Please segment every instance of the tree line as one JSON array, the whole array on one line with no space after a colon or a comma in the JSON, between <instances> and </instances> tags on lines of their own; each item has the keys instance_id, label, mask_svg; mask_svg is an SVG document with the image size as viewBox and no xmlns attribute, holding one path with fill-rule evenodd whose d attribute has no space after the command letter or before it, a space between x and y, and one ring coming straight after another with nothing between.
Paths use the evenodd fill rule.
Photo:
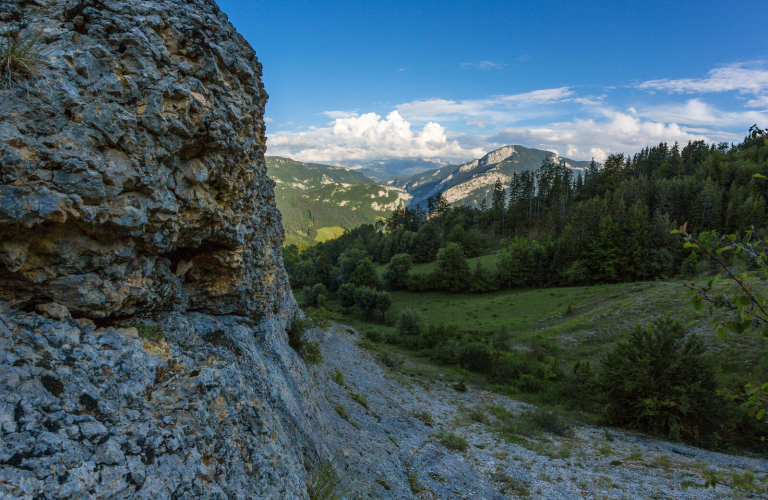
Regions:
<instances>
[{"instance_id":1,"label":"tree line","mask_svg":"<svg viewBox=\"0 0 768 500\"><path fill-rule=\"evenodd\" d=\"M387 219L358 227L336 239L307 248L290 245L284 248L284 261L294 287L320 283L332 292L349 281L359 263L366 259L373 263L390 264L392 279L383 281L379 286L394 289L476 292L524 286L562 286L623 282L692 275L710 266L693 250L685 247L670 232L685 222L698 240L716 246L719 235L766 227L766 180L759 175L768 175L768 148L765 131L754 126L740 144L690 142L684 147L664 143L643 149L635 155L611 154L601 166L593 161L582 173L547 158L537 170L515 173L506 185L499 180L493 185L490 207L484 201L478 206L450 206L442 192L429 197L426 207L396 209ZM500 255L495 269L469 268L465 259L498 251ZM409 263L436 262L434 273L410 276Z\"/></svg>"}]
</instances>

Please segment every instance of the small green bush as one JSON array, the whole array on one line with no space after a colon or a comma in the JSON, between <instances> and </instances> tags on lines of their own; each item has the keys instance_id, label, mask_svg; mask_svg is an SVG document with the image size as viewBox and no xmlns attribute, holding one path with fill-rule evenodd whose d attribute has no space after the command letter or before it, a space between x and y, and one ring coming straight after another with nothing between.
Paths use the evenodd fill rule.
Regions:
<instances>
[{"instance_id":1,"label":"small green bush","mask_svg":"<svg viewBox=\"0 0 768 500\"><path fill-rule=\"evenodd\" d=\"M465 451L468 449L469 445L466 439L461 436L451 432L441 438L440 443L447 448L451 450L458 451Z\"/></svg>"},{"instance_id":2,"label":"small green bush","mask_svg":"<svg viewBox=\"0 0 768 500\"><path fill-rule=\"evenodd\" d=\"M397 322L397 331L402 336L417 336L421 334L424 321L422 316L419 312L408 307L401 310Z\"/></svg>"},{"instance_id":3,"label":"small green bush","mask_svg":"<svg viewBox=\"0 0 768 500\"><path fill-rule=\"evenodd\" d=\"M410 270L412 266L412 259L410 255L402 253L392 256L383 276L384 282L387 288L391 290L401 290L407 288L407 286Z\"/></svg>"},{"instance_id":4,"label":"small green bush","mask_svg":"<svg viewBox=\"0 0 768 500\"><path fill-rule=\"evenodd\" d=\"M303 318L297 313L294 317L292 327L288 332L288 342L290 347L296 351L308 364L317 364L322 363L323 359L319 343L312 341L307 338L307 331L315 326L313 319L307 317Z\"/></svg>"},{"instance_id":5,"label":"small green bush","mask_svg":"<svg viewBox=\"0 0 768 500\"><path fill-rule=\"evenodd\" d=\"M524 412L515 417L511 416L507 413L504 414L499 423L499 428L502 432L516 435L529 437L541 432L552 434L563 437L569 437L573 435L573 426L565 419L549 411L537 410Z\"/></svg>"},{"instance_id":6,"label":"small green bush","mask_svg":"<svg viewBox=\"0 0 768 500\"><path fill-rule=\"evenodd\" d=\"M694 334L688 335L681 323L668 319L657 319L650 327L644 328L637 326L626 343L618 343L615 348L604 357L599 381L606 405L606 416L609 423L676 439L698 439L701 434L717 433L718 428L718 412L725 404L717 394L717 386L714 370L708 360L703 342Z\"/></svg>"},{"instance_id":7,"label":"small green bush","mask_svg":"<svg viewBox=\"0 0 768 500\"><path fill-rule=\"evenodd\" d=\"M412 414L418 419L428 426L432 426L434 422L431 414L425 410L414 410Z\"/></svg>"},{"instance_id":8,"label":"small green bush","mask_svg":"<svg viewBox=\"0 0 768 500\"><path fill-rule=\"evenodd\" d=\"M378 359L386 366L393 369L400 367L404 363L403 356L395 354L389 351L384 351L379 355Z\"/></svg>"}]
</instances>

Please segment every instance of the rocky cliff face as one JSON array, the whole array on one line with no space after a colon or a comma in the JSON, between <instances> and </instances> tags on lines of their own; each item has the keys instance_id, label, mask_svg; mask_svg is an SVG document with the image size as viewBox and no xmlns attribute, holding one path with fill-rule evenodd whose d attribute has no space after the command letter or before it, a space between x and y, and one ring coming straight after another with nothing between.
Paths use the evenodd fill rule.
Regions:
<instances>
[{"instance_id":1,"label":"rocky cliff face","mask_svg":"<svg viewBox=\"0 0 768 500\"><path fill-rule=\"evenodd\" d=\"M283 233L264 159L264 107L267 100L256 55L212 0L37 0L0 1L0 29L26 39L41 34L42 61L33 77L0 88L0 498L306 498L307 467L329 453L323 439L329 405L320 396L303 363L287 345L286 333L296 308L282 264L280 249Z\"/></svg>"},{"instance_id":2,"label":"rocky cliff face","mask_svg":"<svg viewBox=\"0 0 768 500\"><path fill-rule=\"evenodd\" d=\"M265 140L263 114L267 96L260 80L261 68L250 45L236 32L212 0L111 1L90 0L23 2L4 2L0 15L3 27L25 38L40 33L43 59L36 78L0 91L0 291L2 298L26 308L55 300L77 315L88 317L124 316L155 310L179 309L257 317L281 309L289 289L280 263L281 225L263 155Z\"/></svg>"}]
</instances>

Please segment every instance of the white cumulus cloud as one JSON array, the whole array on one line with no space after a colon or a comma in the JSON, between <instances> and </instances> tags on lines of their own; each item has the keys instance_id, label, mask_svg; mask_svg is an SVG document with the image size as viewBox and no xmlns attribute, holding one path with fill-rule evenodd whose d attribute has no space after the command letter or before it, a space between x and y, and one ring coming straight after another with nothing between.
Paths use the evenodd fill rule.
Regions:
<instances>
[{"instance_id":1,"label":"white cumulus cloud","mask_svg":"<svg viewBox=\"0 0 768 500\"><path fill-rule=\"evenodd\" d=\"M366 113L359 116L338 117L329 126L304 132L278 132L268 137L268 154L273 155L288 156L301 161L335 161L355 159L359 160L385 158L423 157L456 158L467 159L481 156L486 152L479 148L464 149L457 141L449 141L442 126L434 122L427 123L420 131L411 129L411 124L396 111L392 111L384 118L375 113Z\"/></svg>"}]
</instances>

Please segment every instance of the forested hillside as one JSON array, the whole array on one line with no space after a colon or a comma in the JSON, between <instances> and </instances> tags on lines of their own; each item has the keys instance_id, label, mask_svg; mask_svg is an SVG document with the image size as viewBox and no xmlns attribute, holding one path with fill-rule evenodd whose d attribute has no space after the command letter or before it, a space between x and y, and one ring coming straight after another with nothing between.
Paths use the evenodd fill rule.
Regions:
<instances>
[{"instance_id":1,"label":"forested hillside","mask_svg":"<svg viewBox=\"0 0 768 500\"><path fill-rule=\"evenodd\" d=\"M393 210L407 206L411 196L401 189L379 185L362 173L342 167L317 164L308 164L281 157L267 157L269 176L276 182L275 191L276 203L282 214L287 243L310 244L319 241L317 232L325 228L352 229L364 224L371 224L389 215Z\"/></svg>"},{"instance_id":2,"label":"forested hillside","mask_svg":"<svg viewBox=\"0 0 768 500\"><path fill-rule=\"evenodd\" d=\"M582 175L546 157L538 169L513 172L507 185L495 182L489 207L451 206L442 192L428 198L427 210L405 208L396 211L383 223L361 227L347 236L300 254L288 248L285 259L295 285L321 281L332 290L344 282L343 261L367 257L376 262L387 263L396 254L408 254L412 262L429 262L439 258L470 257L497 250L502 252L494 275L469 277L460 265L437 266L437 273L408 281L410 289L440 289L448 283L458 290L486 290L498 287L570 285L654 279L696 273L709 264L669 233L685 221L700 240L714 248L720 235L766 226L766 182L753 174L768 174L768 151L765 132L756 129L739 145L691 143L685 146L662 144L647 148L632 156L612 154L600 168L594 164ZM299 273L299 262L314 261L327 252L329 267L308 272L306 264Z\"/></svg>"},{"instance_id":3,"label":"forested hillside","mask_svg":"<svg viewBox=\"0 0 768 500\"><path fill-rule=\"evenodd\" d=\"M700 142L649 147L632 156L612 154L601 168L594 164L583 175L546 158L539 168L512 174L509 184L495 183L490 207L450 206L442 192L428 198L427 210L403 208L375 225L364 225L337 239L302 250L294 246L284 247L284 259L294 287L303 286L300 297L304 305L346 314L346 321L363 329L370 347L380 351L384 364L398 366L392 351L410 356L415 362L450 367L494 385L494 390L594 420L711 448L747 447L764 452L763 439L768 431L768 347L759 335L738 335L764 321L757 306L764 308L764 273L744 273L737 286L729 273L765 268L765 255L718 253L719 264L706 255L733 242L724 234L741 234L754 227L753 237L765 232L768 189L768 135L755 126L742 143L711 145ZM717 319L701 310L703 303L726 314ZM687 242L672 231L687 222ZM721 263L728 267L727 279L717 281ZM698 292L695 303L683 296L692 288ZM498 254L475 260L471 268L467 258L490 253ZM742 296L732 296L733 288L742 289ZM387 267L381 275L374 264Z\"/></svg>"}]
</instances>

